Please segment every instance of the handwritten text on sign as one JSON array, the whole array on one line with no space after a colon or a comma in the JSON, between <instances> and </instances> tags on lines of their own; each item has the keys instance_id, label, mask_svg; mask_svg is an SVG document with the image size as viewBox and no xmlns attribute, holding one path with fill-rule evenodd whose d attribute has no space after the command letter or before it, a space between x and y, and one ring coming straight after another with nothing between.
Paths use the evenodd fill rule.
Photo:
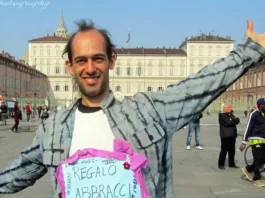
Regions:
<instances>
[{"instance_id":1,"label":"handwritten text on sign","mask_svg":"<svg viewBox=\"0 0 265 198\"><path fill-rule=\"evenodd\" d=\"M127 161L121 161L113 159L109 159L97 157L93 158L85 159L80 159L73 164L68 165L63 163L63 169L65 185L66 197L69 198L120 198L124 197L129 198L141 198L141 194L140 187L137 183L135 179L133 171L129 169L125 169L123 164Z\"/></svg>"}]
</instances>

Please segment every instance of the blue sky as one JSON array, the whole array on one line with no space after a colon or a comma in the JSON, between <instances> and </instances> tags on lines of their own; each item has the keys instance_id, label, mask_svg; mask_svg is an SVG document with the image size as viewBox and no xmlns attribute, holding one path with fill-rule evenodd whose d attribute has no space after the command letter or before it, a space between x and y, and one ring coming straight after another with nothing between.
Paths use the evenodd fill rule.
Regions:
<instances>
[{"instance_id":1,"label":"blue sky","mask_svg":"<svg viewBox=\"0 0 265 198\"><path fill-rule=\"evenodd\" d=\"M20 59L28 47L28 40L35 38L44 36L48 33L52 34L59 25L61 11L63 11L67 28L72 33L75 29L74 21L82 18L91 19L99 26L108 29L112 36L114 43L119 47L129 47L126 43L128 30L131 29L131 47L137 47L141 46L148 47L178 47L185 38L203 33L214 32L214 34L222 36L230 36L239 43L243 36L246 26L246 19L250 19L254 21L255 29L258 32L265 32L264 0L240 0L185 0L187 1L179 0L24 0L0 0L0 50L6 51ZM36 3L34 8L31 3Z\"/></svg>"}]
</instances>

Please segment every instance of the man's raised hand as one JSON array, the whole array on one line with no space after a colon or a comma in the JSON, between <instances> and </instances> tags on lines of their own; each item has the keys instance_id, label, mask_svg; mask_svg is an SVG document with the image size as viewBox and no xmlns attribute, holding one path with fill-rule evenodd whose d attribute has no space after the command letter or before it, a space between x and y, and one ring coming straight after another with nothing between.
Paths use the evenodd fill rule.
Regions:
<instances>
[{"instance_id":1,"label":"man's raised hand","mask_svg":"<svg viewBox=\"0 0 265 198\"><path fill-rule=\"evenodd\" d=\"M245 33L246 36L251 38L262 46L263 46L264 49L265 47L265 33L261 34L256 33L254 30L254 25L252 21L251 20L247 20L247 29Z\"/></svg>"}]
</instances>

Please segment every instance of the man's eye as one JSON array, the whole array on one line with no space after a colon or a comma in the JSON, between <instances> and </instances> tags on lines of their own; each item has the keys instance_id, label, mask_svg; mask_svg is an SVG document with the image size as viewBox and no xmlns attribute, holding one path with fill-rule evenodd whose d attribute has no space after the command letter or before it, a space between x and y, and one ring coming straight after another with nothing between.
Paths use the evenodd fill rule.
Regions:
<instances>
[{"instance_id":1,"label":"man's eye","mask_svg":"<svg viewBox=\"0 0 265 198\"><path fill-rule=\"evenodd\" d=\"M94 59L96 62L100 62L104 61L104 59L99 57Z\"/></svg>"},{"instance_id":2,"label":"man's eye","mask_svg":"<svg viewBox=\"0 0 265 198\"><path fill-rule=\"evenodd\" d=\"M77 63L84 63L86 61L84 60L78 60Z\"/></svg>"}]
</instances>

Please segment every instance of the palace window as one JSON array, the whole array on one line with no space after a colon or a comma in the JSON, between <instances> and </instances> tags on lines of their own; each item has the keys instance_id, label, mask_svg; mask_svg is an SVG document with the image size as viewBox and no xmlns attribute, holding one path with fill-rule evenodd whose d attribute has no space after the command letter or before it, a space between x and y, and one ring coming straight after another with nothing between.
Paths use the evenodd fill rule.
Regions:
<instances>
[{"instance_id":1,"label":"palace window","mask_svg":"<svg viewBox=\"0 0 265 198\"><path fill-rule=\"evenodd\" d=\"M180 68L180 76L184 76L185 74L185 68L186 67L182 66Z\"/></svg>"},{"instance_id":2,"label":"palace window","mask_svg":"<svg viewBox=\"0 0 265 198\"><path fill-rule=\"evenodd\" d=\"M59 85L55 85L55 91L60 91L60 86Z\"/></svg>"},{"instance_id":3,"label":"palace window","mask_svg":"<svg viewBox=\"0 0 265 198\"><path fill-rule=\"evenodd\" d=\"M68 74L68 71L66 67L64 67L64 74Z\"/></svg>"},{"instance_id":4,"label":"palace window","mask_svg":"<svg viewBox=\"0 0 265 198\"><path fill-rule=\"evenodd\" d=\"M140 76L142 75L142 68L139 66L137 69L137 75Z\"/></svg>"},{"instance_id":5,"label":"palace window","mask_svg":"<svg viewBox=\"0 0 265 198\"><path fill-rule=\"evenodd\" d=\"M163 76L163 66L159 65L159 76Z\"/></svg>"},{"instance_id":6,"label":"palace window","mask_svg":"<svg viewBox=\"0 0 265 198\"><path fill-rule=\"evenodd\" d=\"M193 74L194 74L194 65L190 65L190 75Z\"/></svg>"},{"instance_id":7,"label":"palace window","mask_svg":"<svg viewBox=\"0 0 265 198\"><path fill-rule=\"evenodd\" d=\"M137 86L137 91L140 92L141 92L141 86L140 82Z\"/></svg>"},{"instance_id":8,"label":"palace window","mask_svg":"<svg viewBox=\"0 0 265 198\"><path fill-rule=\"evenodd\" d=\"M131 67L127 67L127 75L130 76L131 76L132 72L132 71Z\"/></svg>"},{"instance_id":9,"label":"palace window","mask_svg":"<svg viewBox=\"0 0 265 198\"><path fill-rule=\"evenodd\" d=\"M137 66L142 66L141 60L138 60L138 62Z\"/></svg>"},{"instance_id":10,"label":"palace window","mask_svg":"<svg viewBox=\"0 0 265 198\"><path fill-rule=\"evenodd\" d=\"M117 67L116 70L116 75L119 76L120 76L121 72L121 68L119 67Z\"/></svg>"},{"instance_id":11,"label":"palace window","mask_svg":"<svg viewBox=\"0 0 265 198\"><path fill-rule=\"evenodd\" d=\"M59 74L60 72L60 68L59 67L55 67L55 74Z\"/></svg>"},{"instance_id":12,"label":"palace window","mask_svg":"<svg viewBox=\"0 0 265 198\"><path fill-rule=\"evenodd\" d=\"M147 89L148 92L151 92L152 91L152 87L150 86L148 86Z\"/></svg>"},{"instance_id":13,"label":"palace window","mask_svg":"<svg viewBox=\"0 0 265 198\"><path fill-rule=\"evenodd\" d=\"M216 51L216 55L219 56L221 55L221 47L219 46L217 46Z\"/></svg>"},{"instance_id":14,"label":"palace window","mask_svg":"<svg viewBox=\"0 0 265 198\"><path fill-rule=\"evenodd\" d=\"M162 85L161 87L160 85L157 89L158 91L162 91L163 89Z\"/></svg>"},{"instance_id":15,"label":"palace window","mask_svg":"<svg viewBox=\"0 0 265 198\"><path fill-rule=\"evenodd\" d=\"M170 66L170 76L173 76L174 74L174 66Z\"/></svg>"},{"instance_id":16,"label":"palace window","mask_svg":"<svg viewBox=\"0 0 265 198\"><path fill-rule=\"evenodd\" d=\"M67 85L64 86L64 91L69 91L69 86Z\"/></svg>"},{"instance_id":17,"label":"palace window","mask_svg":"<svg viewBox=\"0 0 265 198\"><path fill-rule=\"evenodd\" d=\"M203 54L203 46L199 46L199 56L202 56Z\"/></svg>"},{"instance_id":18,"label":"palace window","mask_svg":"<svg viewBox=\"0 0 265 198\"><path fill-rule=\"evenodd\" d=\"M117 92L121 92L121 86L119 85L118 84L115 88L116 93Z\"/></svg>"}]
</instances>

